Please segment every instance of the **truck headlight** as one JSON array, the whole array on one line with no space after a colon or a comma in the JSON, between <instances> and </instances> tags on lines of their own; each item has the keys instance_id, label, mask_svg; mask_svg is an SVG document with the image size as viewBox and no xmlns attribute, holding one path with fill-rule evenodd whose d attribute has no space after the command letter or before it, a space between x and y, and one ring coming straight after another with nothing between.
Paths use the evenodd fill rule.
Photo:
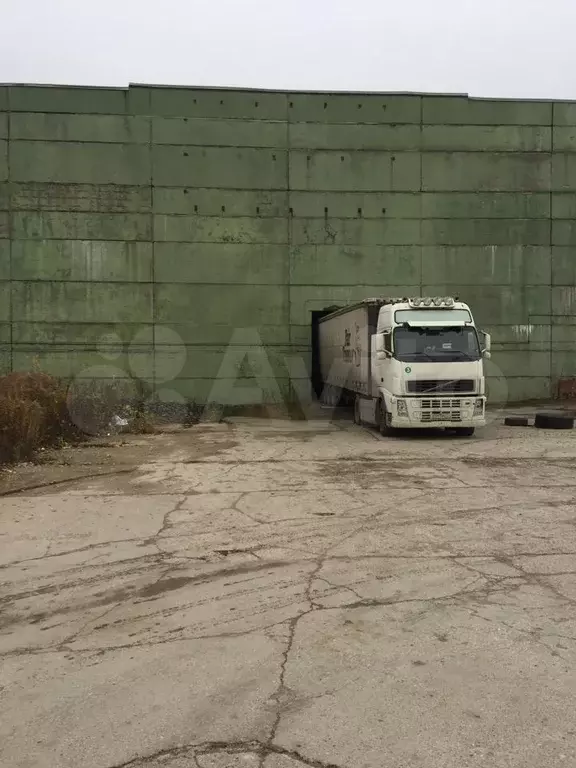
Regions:
<instances>
[{"instance_id":1,"label":"truck headlight","mask_svg":"<svg viewBox=\"0 0 576 768\"><path fill-rule=\"evenodd\" d=\"M482 399L478 399L475 401L474 410L474 415L483 415L484 409L484 402Z\"/></svg>"},{"instance_id":2,"label":"truck headlight","mask_svg":"<svg viewBox=\"0 0 576 768\"><path fill-rule=\"evenodd\" d=\"M398 416L406 416L408 415L407 404L405 400L403 400L399 399L398 401L397 399L397 412Z\"/></svg>"}]
</instances>

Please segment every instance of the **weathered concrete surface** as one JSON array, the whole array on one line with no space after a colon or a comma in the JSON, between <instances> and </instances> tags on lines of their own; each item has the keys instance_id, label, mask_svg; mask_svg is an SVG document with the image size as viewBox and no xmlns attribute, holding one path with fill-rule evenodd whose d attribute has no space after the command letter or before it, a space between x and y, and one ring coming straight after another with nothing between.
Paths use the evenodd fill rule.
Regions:
<instances>
[{"instance_id":1,"label":"weathered concrete surface","mask_svg":"<svg viewBox=\"0 0 576 768\"><path fill-rule=\"evenodd\" d=\"M402 768L413 765L429 768L554 768L575 763L576 639L576 449L573 432L547 432L492 426L470 441L439 436L388 440L348 423L238 421L231 425L195 428L140 441L138 471L119 465L117 475L77 479L1 499L0 672L0 764L14 768L162 768Z\"/></svg>"},{"instance_id":2,"label":"weathered concrete surface","mask_svg":"<svg viewBox=\"0 0 576 768\"><path fill-rule=\"evenodd\" d=\"M471 304L477 324L492 334L492 361L485 367L490 398L505 402L546 399L556 394L560 382L576 379L575 328L576 104L400 94L263 92L226 89L129 86L125 89L16 86L0 88L0 373L37 367L64 378L138 379L164 403L183 408L186 402L238 404L281 403L298 398L305 408L310 395L302 396L310 369L312 311L377 295L458 295ZM244 348L249 365L228 365L229 345Z\"/></svg>"}]
</instances>

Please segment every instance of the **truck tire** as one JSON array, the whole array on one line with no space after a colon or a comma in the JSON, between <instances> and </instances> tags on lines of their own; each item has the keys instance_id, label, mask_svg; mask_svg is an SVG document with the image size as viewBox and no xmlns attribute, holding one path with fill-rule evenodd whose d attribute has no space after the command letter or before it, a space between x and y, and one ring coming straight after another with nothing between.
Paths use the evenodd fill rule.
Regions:
<instances>
[{"instance_id":1,"label":"truck tire","mask_svg":"<svg viewBox=\"0 0 576 768\"><path fill-rule=\"evenodd\" d=\"M358 425L362 425L362 422L360 410L360 397L355 395L354 402L354 423Z\"/></svg>"},{"instance_id":2,"label":"truck tire","mask_svg":"<svg viewBox=\"0 0 576 768\"><path fill-rule=\"evenodd\" d=\"M385 406L384 400L380 400L377 407L378 409L377 413L378 421L377 420L378 429L381 435L387 437L392 436L396 433L394 429L390 424L391 417Z\"/></svg>"},{"instance_id":3,"label":"truck tire","mask_svg":"<svg viewBox=\"0 0 576 768\"><path fill-rule=\"evenodd\" d=\"M550 411L548 412L537 412L535 418L534 425L536 428L549 429L572 429L574 426L575 416L571 413L560 411Z\"/></svg>"},{"instance_id":4,"label":"truck tire","mask_svg":"<svg viewBox=\"0 0 576 768\"><path fill-rule=\"evenodd\" d=\"M474 427L460 427L458 428L454 428L453 431L455 435L463 437L472 436L474 435L475 429Z\"/></svg>"},{"instance_id":5,"label":"truck tire","mask_svg":"<svg viewBox=\"0 0 576 768\"><path fill-rule=\"evenodd\" d=\"M504 424L508 426L524 427L529 426L529 418L522 416L509 416L504 418Z\"/></svg>"}]
</instances>

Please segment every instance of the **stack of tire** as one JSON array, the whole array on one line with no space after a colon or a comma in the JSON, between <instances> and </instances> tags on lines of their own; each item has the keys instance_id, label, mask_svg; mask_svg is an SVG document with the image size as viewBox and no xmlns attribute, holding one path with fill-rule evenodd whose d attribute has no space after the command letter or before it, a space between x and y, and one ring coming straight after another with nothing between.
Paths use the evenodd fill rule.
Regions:
<instances>
[{"instance_id":1,"label":"stack of tire","mask_svg":"<svg viewBox=\"0 0 576 768\"><path fill-rule=\"evenodd\" d=\"M575 414L569 411L555 410L543 411L536 412L534 419L534 427L542 429L573 429L575 421ZM510 426L530 426L530 419L525 416L507 416L504 421L505 425Z\"/></svg>"}]
</instances>

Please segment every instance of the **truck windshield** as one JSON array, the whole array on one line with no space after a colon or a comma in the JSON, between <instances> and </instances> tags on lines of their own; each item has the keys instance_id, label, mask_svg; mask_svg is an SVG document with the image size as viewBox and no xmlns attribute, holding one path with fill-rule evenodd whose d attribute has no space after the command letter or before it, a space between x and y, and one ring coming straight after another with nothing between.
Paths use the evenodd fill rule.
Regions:
<instances>
[{"instance_id":1,"label":"truck windshield","mask_svg":"<svg viewBox=\"0 0 576 768\"><path fill-rule=\"evenodd\" d=\"M394 355L398 360L408 362L449 362L473 360L480 360L480 350L476 330L470 326L454 327L414 327L404 326L395 328L394 335Z\"/></svg>"}]
</instances>

